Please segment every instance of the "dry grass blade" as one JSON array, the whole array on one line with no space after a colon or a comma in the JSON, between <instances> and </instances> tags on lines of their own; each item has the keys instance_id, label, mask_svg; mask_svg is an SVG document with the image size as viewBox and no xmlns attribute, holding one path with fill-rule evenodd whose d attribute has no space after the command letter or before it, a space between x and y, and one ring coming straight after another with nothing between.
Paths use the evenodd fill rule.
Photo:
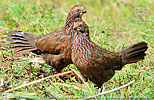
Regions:
<instances>
[{"instance_id":1,"label":"dry grass blade","mask_svg":"<svg viewBox=\"0 0 154 100\"><path fill-rule=\"evenodd\" d=\"M30 62L41 63L45 63L45 61L41 58L23 58L22 60L18 60L18 62L23 62L29 60Z\"/></svg>"},{"instance_id":2,"label":"dry grass blade","mask_svg":"<svg viewBox=\"0 0 154 100\"><path fill-rule=\"evenodd\" d=\"M20 86L12 89L10 89L6 91L3 92L6 93L14 91L20 89L18 88L22 88L36 83L40 82L49 78L55 77L61 75L69 73L73 72L72 71L68 71L68 72L61 73L54 75L49 76L38 80L34 81L31 82Z\"/></svg>"},{"instance_id":3,"label":"dry grass blade","mask_svg":"<svg viewBox=\"0 0 154 100\"><path fill-rule=\"evenodd\" d=\"M88 97L81 99L79 100L85 100L95 98L102 95L110 93L115 91L120 90L125 87L126 87L135 82L134 80L124 85L114 89L104 92L100 93L100 94Z\"/></svg>"},{"instance_id":4,"label":"dry grass blade","mask_svg":"<svg viewBox=\"0 0 154 100\"><path fill-rule=\"evenodd\" d=\"M71 88L71 85L62 83L55 83L53 84L65 86L66 87ZM81 88L78 87L73 85L73 87L77 90L81 90ZM87 92L88 94L88 90L82 88L82 92L83 91Z\"/></svg>"},{"instance_id":5,"label":"dry grass blade","mask_svg":"<svg viewBox=\"0 0 154 100\"><path fill-rule=\"evenodd\" d=\"M91 92L92 92L90 88L83 78L84 77L81 77L73 68L72 70L82 81L87 87L90 91Z\"/></svg>"}]
</instances>

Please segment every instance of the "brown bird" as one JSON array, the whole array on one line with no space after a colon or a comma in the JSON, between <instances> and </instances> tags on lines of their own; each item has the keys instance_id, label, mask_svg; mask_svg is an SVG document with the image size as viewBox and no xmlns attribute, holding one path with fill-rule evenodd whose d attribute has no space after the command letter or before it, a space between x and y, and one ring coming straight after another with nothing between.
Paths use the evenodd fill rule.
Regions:
<instances>
[{"instance_id":1,"label":"brown bird","mask_svg":"<svg viewBox=\"0 0 154 100\"><path fill-rule=\"evenodd\" d=\"M85 75L94 83L100 88L104 82L106 82L114 76L115 72L115 70L121 70L123 65L139 62L137 61L143 60L145 55L146 55L145 52L147 49L147 43L143 42L140 42L127 47L118 52L112 52L105 49L99 46L98 46L93 42L91 40L89 36L89 32L87 27L85 23L81 20L74 22L74 28L72 29L76 30L76 33L74 34L74 38L72 50L72 58L71 56L74 65L76 65L76 66L81 73Z\"/></svg>"},{"instance_id":2,"label":"brown bird","mask_svg":"<svg viewBox=\"0 0 154 100\"><path fill-rule=\"evenodd\" d=\"M18 50L17 53L23 52L30 51L36 54L41 55L47 64L53 66L51 67L55 68L58 73L61 72L62 69L67 66L67 65L72 63L71 58L71 49L73 42L73 40L72 35L74 31L73 29L73 25L72 21L76 18L81 18L84 13L86 13L86 11L83 6L79 5L75 5L71 10L68 15L66 22L63 28L60 29L50 33L48 33L44 35L39 36L33 35L32 34L19 31L12 31L8 33L10 33L9 38L7 41L13 41L13 43L7 44L11 47L9 48L12 49Z\"/></svg>"}]
</instances>

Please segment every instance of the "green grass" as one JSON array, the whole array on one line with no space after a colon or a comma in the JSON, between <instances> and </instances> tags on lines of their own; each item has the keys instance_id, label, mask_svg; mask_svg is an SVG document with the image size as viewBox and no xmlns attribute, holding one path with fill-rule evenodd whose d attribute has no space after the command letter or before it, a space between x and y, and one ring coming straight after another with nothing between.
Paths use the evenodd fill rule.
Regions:
<instances>
[{"instance_id":1,"label":"green grass","mask_svg":"<svg viewBox=\"0 0 154 100\"><path fill-rule=\"evenodd\" d=\"M83 17L83 20L88 24L90 31L90 36L93 41L100 46L112 51L118 51L122 49L122 48L141 41L146 41L148 45L147 55L144 60L137 63L124 66L121 71L116 71L115 76L103 85L103 91L107 91L113 89L134 80L136 81L130 86L115 92L110 93L97 98L98 99L114 99L118 98L122 99L128 97L132 97L135 99L144 98L152 100L154 92L154 15L154 4L153 0L128 0L130 1L122 0L79 0L75 1L71 0L36 0L0 0L0 37L1 41L5 41L5 35L8 31L13 30L18 30L35 34L39 35L59 29L65 24L65 20L69 11L73 5L78 4L84 5L87 12ZM28 61L19 63L18 60L27 57L32 58L37 56L31 53L26 53L14 56L12 51L2 48L0 48L0 89L1 93L8 89L14 88L23 84L31 82L50 75L52 67L44 64L34 63ZM95 88L93 83L88 80L87 85L79 83L75 78L72 78L63 83L57 83L54 78L53 78L28 86L25 88L21 88L14 92L9 94L5 94L1 98L19 98L36 99L40 98L45 100L50 98L61 99L65 97L67 99L73 99L82 98L100 93L100 89ZM77 68L73 65L70 65L64 69L63 72L74 69L78 72ZM0 47L2 47L4 42L0 42Z\"/></svg>"}]
</instances>

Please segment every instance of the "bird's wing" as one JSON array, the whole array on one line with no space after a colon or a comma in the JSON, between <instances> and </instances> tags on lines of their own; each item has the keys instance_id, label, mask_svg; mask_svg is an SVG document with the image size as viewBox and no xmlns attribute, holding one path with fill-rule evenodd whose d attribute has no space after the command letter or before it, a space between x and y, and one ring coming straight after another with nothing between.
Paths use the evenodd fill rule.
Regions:
<instances>
[{"instance_id":1,"label":"bird's wing","mask_svg":"<svg viewBox=\"0 0 154 100\"><path fill-rule=\"evenodd\" d=\"M43 35L38 38L40 39L37 39L35 43L37 48L41 50L43 52L47 52L55 54L59 54L60 52L60 48L61 50L60 46L65 42L66 38L66 33L65 28L63 28L59 30L54 32Z\"/></svg>"}]
</instances>

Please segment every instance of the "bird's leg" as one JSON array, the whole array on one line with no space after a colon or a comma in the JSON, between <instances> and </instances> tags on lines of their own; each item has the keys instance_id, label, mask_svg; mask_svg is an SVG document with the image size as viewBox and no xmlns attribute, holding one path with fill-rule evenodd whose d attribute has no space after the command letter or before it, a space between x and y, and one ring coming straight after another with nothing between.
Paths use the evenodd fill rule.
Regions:
<instances>
[{"instance_id":1,"label":"bird's leg","mask_svg":"<svg viewBox=\"0 0 154 100\"><path fill-rule=\"evenodd\" d=\"M69 79L65 77L74 77L74 76L82 82L84 81L78 74L73 71L72 72L61 75L60 78L64 80L65 81L67 79Z\"/></svg>"},{"instance_id":2,"label":"bird's leg","mask_svg":"<svg viewBox=\"0 0 154 100\"><path fill-rule=\"evenodd\" d=\"M58 83L60 83L60 77L58 74L57 79L56 77ZM62 72L60 71L55 71L57 72L57 74Z\"/></svg>"},{"instance_id":3,"label":"bird's leg","mask_svg":"<svg viewBox=\"0 0 154 100\"><path fill-rule=\"evenodd\" d=\"M64 58L64 55L62 54L57 55L47 54L41 54L41 55L47 64L53 66L57 66L59 67L54 67L56 70L57 74L60 73L61 73L62 68L61 67L61 66L65 66L68 64L64 65L66 64L62 64L59 62L63 62ZM72 72L66 74L60 75L57 77L58 84L59 82L60 84L60 79L62 79L64 81L68 79L68 76L71 77L77 76L75 77L80 80L82 83L82 80L77 74L72 71Z\"/></svg>"}]
</instances>

